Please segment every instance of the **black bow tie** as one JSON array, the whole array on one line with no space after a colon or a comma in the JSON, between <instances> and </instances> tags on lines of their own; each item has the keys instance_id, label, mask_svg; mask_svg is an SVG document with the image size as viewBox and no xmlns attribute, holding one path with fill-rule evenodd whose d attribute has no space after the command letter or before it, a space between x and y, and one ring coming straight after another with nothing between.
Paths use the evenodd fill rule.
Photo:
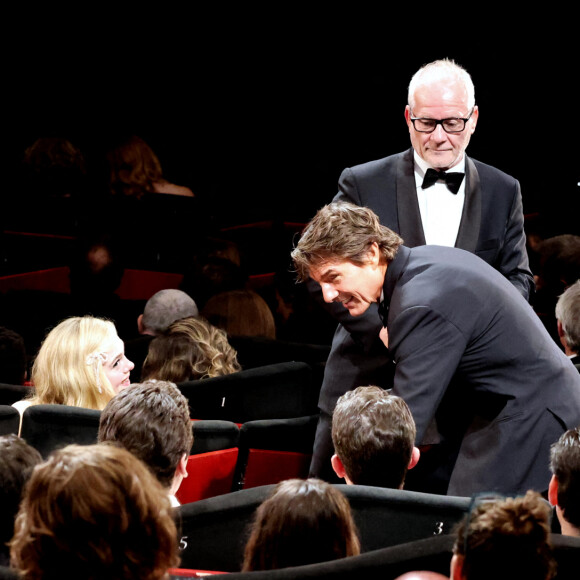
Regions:
<instances>
[{"instance_id":1,"label":"black bow tie","mask_svg":"<svg viewBox=\"0 0 580 580\"><path fill-rule=\"evenodd\" d=\"M384 300L383 300L379 302L378 307L379 316L380 316L382 323L383 321L383 326L386 326L387 324L389 308L389 305L386 304Z\"/></svg>"},{"instance_id":2,"label":"black bow tie","mask_svg":"<svg viewBox=\"0 0 580 580\"><path fill-rule=\"evenodd\" d=\"M457 194L464 177L464 173L454 172L449 172L437 171L431 168L429 168L425 174L421 188L425 189L433 185L439 180L444 180L448 188L453 194Z\"/></svg>"}]
</instances>

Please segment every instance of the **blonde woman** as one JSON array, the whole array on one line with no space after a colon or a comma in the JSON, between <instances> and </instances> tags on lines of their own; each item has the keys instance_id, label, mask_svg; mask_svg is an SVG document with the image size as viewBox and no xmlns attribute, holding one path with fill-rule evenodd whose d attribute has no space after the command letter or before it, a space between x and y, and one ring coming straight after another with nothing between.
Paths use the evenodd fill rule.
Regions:
<instances>
[{"instance_id":1,"label":"blonde woman","mask_svg":"<svg viewBox=\"0 0 580 580\"><path fill-rule=\"evenodd\" d=\"M31 379L36 392L31 398L16 402L13 406L22 414L28 406L36 404L59 404L101 410L116 393L130 384L130 373L135 365L125 357L123 341L119 338L114 324L110 321L89 316L69 318L63 321L50 331L43 343L34 362Z\"/></svg>"},{"instance_id":2,"label":"blonde woman","mask_svg":"<svg viewBox=\"0 0 580 580\"><path fill-rule=\"evenodd\" d=\"M225 332L215 327L202 318L198 317L187 317L178 320L171 324L165 333L153 339L149 346L148 354L144 362L141 376L142 380L156 379L178 383L190 380L200 379L226 375L239 371L241 368L237 360L237 353L230 345Z\"/></svg>"}]
</instances>

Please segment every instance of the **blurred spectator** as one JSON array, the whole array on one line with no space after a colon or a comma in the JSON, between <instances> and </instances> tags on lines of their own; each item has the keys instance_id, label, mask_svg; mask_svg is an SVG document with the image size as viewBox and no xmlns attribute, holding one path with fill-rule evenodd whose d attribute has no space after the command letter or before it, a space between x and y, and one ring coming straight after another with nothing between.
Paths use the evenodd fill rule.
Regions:
<instances>
[{"instance_id":1,"label":"blurred spectator","mask_svg":"<svg viewBox=\"0 0 580 580\"><path fill-rule=\"evenodd\" d=\"M315 479L290 479L277 484L270 497L261 504L257 511L245 549L243 571L268 570L304 565L333 560L359 554L360 544L348 501L337 488L326 482Z\"/></svg>"},{"instance_id":2,"label":"blurred spectator","mask_svg":"<svg viewBox=\"0 0 580 580\"><path fill-rule=\"evenodd\" d=\"M556 507L556 512L561 528L562 534L580 537L580 426L564 433L552 447L550 466L553 474L548 491L548 497L551 504Z\"/></svg>"},{"instance_id":3,"label":"blurred spectator","mask_svg":"<svg viewBox=\"0 0 580 580\"><path fill-rule=\"evenodd\" d=\"M193 197L193 192L187 187L171 183L164 178L162 168L159 160L149 145L142 138L135 136L130 137L118 143L107 152L107 158L109 169L109 185L111 194L140 198L147 193L169 194Z\"/></svg>"},{"instance_id":4,"label":"blurred spectator","mask_svg":"<svg viewBox=\"0 0 580 580\"><path fill-rule=\"evenodd\" d=\"M186 381L226 375L239 371L242 367L238 364L236 351L232 348L224 331L215 327L202 318L190 317L175 321L170 325L166 333L153 339L149 346L149 351L142 368L142 380L155 379L180 383Z\"/></svg>"},{"instance_id":5,"label":"blurred spectator","mask_svg":"<svg viewBox=\"0 0 580 580\"><path fill-rule=\"evenodd\" d=\"M15 534L11 544L11 565L20 571L23 580L60 578L95 579L110 578L128 580L144 579L155 580L165 578L168 569L178 565L177 533L167 493L142 462L126 450L112 445L101 444L85 446L72 445L56 451L46 461L35 468L29 481L15 524Z\"/></svg>"},{"instance_id":6,"label":"blurred spectator","mask_svg":"<svg viewBox=\"0 0 580 580\"><path fill-rule=\"evenodd\" d=\"M580 280L577 280L574 284L570 285L559 298L555 309L555 313L557 324L558 336L566 354L580 371Z\"/></svg>"},{"instance_id":7,"label":"blurred spectator","mask_svg":"<svg viewBox=\"0 0 580 580\"><path fill-rule=\"evenodd\" d=\"M549 580L555 574L555 563L548 540L550 529L549 523L550 509L548 504L538 493L530 491L523 497L505 499L476 497L475 505L458 529L451 566L451 580L512 580L516 578L524 578L528 580Z\"/></svg>"},{"instance_id":8,"label":"blurred spectator","mask_svg":"<svg viewBox=\"0 0 580 580\"><path fill-rule=\"evenodd\" d=\"M0 326L0 382L15 385L23 385L27 377L27 361L24 341L21 335L10 329Z\"/></svg>"},{"instance_id":9,"label":"blurred spectator","mask_svg":"<svg viewBox=\"0 0 580 580\"><path fill-rule=\"evenodd\" d=\"M0 506L2 506L0 520L0 565L9 566L9 550L7 544L12 538L14 530L14 522L25 485L29 478L35 465L42 463L42 456L36 449L27 444L24 440L13 434L0 436Z\"/></svg>"},{"instance_id":10,"label":"blurred spectator","mask_svg":"<svg viewBox=\"0 0 580 580\"><path fill-rule=\"evenodd\" d=\"M267 303L258 293L251 290L234 290L218 294L210 298L202 310L202 314L212 324L224 330L230 336L260 336L275 339L276 333L274 317Z\"/></svg>"}]
</instances>

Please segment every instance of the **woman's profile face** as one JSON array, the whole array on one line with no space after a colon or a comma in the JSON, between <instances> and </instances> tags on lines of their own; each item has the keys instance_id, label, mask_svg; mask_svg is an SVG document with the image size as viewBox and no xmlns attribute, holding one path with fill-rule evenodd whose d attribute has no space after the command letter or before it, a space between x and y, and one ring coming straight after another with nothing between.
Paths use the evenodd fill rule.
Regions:
<instances>
[{"instance_id":1,"label":"woman's profile face","mask_svg":"<svg viewBox=\"0 0 580 580\"><path fill-rule=\"evenodd\" d=\"M114 340L106 346L107 350L103 351L105 356L105 360L103 364L103 368L104 372L116 393L130 385L130 371L134 368L134 364L125 357L124 350L124 343L117 335Z\"/></svg>"}]
</instances>

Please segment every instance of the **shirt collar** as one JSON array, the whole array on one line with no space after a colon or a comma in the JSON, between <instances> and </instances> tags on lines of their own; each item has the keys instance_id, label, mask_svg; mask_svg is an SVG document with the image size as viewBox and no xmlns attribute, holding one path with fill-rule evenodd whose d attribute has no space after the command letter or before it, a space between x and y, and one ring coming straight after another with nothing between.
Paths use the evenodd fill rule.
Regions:
<instances>
[{"instance_id":1,"label":"shirt collar","mask_svg":"<svg viewBox=\"0 0 580 580\"><path fill-rule=\"evenodd\" d=\"M426 172L431 166L424 160L414 150L414 164L415 172L419 175L422 180ZM461 172L465 173L465 154L463 154L462 159L453 167L448 170L448 172Z\"/></svg>"}]
</instances>

